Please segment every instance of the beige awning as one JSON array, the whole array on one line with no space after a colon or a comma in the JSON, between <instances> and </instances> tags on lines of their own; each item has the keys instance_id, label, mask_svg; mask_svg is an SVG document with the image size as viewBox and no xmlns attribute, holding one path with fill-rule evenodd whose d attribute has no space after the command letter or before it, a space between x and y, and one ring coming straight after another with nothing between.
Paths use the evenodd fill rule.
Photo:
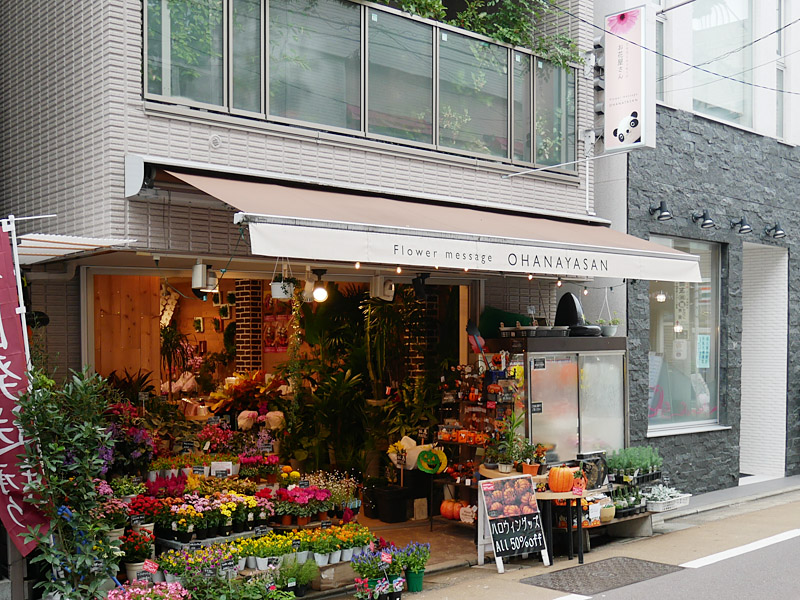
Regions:
<instances>
[{"instance_id":1,"label":"beige awning","mask_svg":"<svg viewBox=\"0 0 800 600\"><path fill-rule=\"evenodd\" d=\"M564 276L609 277L700 282L698 257L616 231L606 226L557 220L520 213L498 212L483 208L410 201L371 195L295 187L249 180L238 180L169 171L171 175L240 210L236 220L249 225L253 254L313 260L355 262L435 268L451 268Z\"/></svg>"},{"instance_id":2,"label":"beige awning","mask_svg":"<svg viewBox=\"0 0 800 600\"><path fill-rule=\"evenodd\" d=\"M27 265L78 253L96 250L101 248L125 246L137 240L129 239L100 238L35 233L18 236L18 254L20 264Z\"/></svg>"}]
</instances>

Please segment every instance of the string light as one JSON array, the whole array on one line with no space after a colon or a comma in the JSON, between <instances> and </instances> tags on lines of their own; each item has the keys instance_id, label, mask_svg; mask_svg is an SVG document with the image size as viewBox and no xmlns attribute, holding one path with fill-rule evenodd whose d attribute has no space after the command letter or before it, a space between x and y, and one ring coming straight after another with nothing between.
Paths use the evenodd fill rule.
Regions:
<instances>
[{"instance_id":1,"label":"string light","mask_svg":"<svg viewBox=\"0 0 800 600\"><path fill-rule=\"evenodd\" d=\"M396 269L396 273L399 274L401 274L402 273L402 269L399 265Z\"/></svg>"},{"instance_id":2,"label":"string light","mask_svg":"<svg viewBox=\"0 0 800 600\"><path fill-rule=\"evenodd\" d=\"M527 276L529 281L533 279L533 274L528 274L528 276Z\"/></svg>"},{"instance_id":3,"label":"string light","mask_svg":"<svg viewBox=\"0 0 800 600\"><path fill-rule=\"evenodd\" d=\"M679 333L683 332L683 326L677 321L676 321L674 326L673 329L675 333Z\"/></svg>"},{"instance_id":4,"label":"string light","mask_svg":"<svg viewBox=\"0 0 800 600\"><path fill-rule=\"evenodd\" d=\"M667 298L665 293L663 291L659 291L656 295L655 298L656 302L662 303L665 302Z\"/></svg>"},{"instance_id":5,"label":"string light","mask_svg":"<svg viewBox=\"0 0 800 600\"><path fill-rule=\"evenodd\" d=\"M589 292L588 288L585 285L583 289L583 294L584 296L588 296Z\"/></svg>"},{"instance_id":6,"label":"string light","mask_svg":"<svg viewBox=\"0 0 800 600\"><path fill-rule=\"evenodd\" d=\"M562 287L563 283L561 278L559 277L557 280L556 285L558 288Z\"/></svg>"},{"instance_id":7,"label":"string light","mask_svg":"<svg viewBox=\"0 0 800 600\"><path fill-rule=\"evenodd\" d=\"M354 266L356 270L357 269L360 269L361 265L360 266L360 262L357 261Z\"/></svg>"}]
</instances>

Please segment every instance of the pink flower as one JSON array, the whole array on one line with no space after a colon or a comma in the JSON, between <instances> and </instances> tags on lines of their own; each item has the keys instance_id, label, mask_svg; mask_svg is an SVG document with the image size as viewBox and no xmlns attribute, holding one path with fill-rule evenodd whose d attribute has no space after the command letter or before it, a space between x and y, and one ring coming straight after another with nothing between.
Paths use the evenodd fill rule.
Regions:
<instances>
[{"instance_id":1,"label":"pink flower","mask_svg":"<svg viewBox=\"0 0 800 600\"><path fill-rule=\"evenodd\" d=\"M609 17L607 21L608 27L613 34L624 34L631 30L638 20L639 14L639 10L629 10Z\"/></svg>"}]
</instances>

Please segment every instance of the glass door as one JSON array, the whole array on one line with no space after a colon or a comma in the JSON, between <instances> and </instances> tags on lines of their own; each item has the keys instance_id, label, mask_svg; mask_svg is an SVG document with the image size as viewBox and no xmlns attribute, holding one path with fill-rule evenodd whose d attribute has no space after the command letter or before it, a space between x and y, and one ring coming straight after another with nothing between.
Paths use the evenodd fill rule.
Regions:
<instances>
[{"instance_id":1,"label":"glass door","mask_svg":"<svg viewBox=\"0 0 800 600\"><path fill-rule=\"evenodd\" d=\"M625 431L624 408L625 397L624 382L624 352L615 353L606 352L594 354L579 354L579 374L580 380L579 403L580 452L604 451L608 452L623 448Z\"/></svg>"},{"instance_id":2,"label":"glass door","mask_svg":"<svg viewBox=\"0 0 800 600\"><path fill-rule=\"evenodd\" d=\"M579 450L579 425L578 354L529 354L530 392L528 396L528 410L530 417L530 426L529 437L534 442L544 444L552 448L547 455L548 463L565 461L575 458Z\"/></svg>"}]
</instances>

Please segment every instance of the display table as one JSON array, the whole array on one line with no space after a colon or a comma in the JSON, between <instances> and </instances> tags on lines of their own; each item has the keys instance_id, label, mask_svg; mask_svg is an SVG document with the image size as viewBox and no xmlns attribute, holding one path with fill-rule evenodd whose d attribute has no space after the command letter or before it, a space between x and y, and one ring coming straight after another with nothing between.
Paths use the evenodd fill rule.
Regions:
<instances>
[{"instance_id":1,"label":"display table","mask_svg":"<svg viewBox=\"0 0 800 600\"><path fill-rule=\"evenodd\" d=\"M209 546L215 544L229 542L235 539L253 537L257 534L255 530L251 530L238 533L233 533L229 535L203 539L204 540L195 540L185 543L174 540L170 540L157 537L154 544L167 549L182 550L186 549L193 544L198 544L202 547ZM272 530L270 527L264 527L266 532L260 530L259 535L264 535Z\"/></svg>"}]
</instances>

